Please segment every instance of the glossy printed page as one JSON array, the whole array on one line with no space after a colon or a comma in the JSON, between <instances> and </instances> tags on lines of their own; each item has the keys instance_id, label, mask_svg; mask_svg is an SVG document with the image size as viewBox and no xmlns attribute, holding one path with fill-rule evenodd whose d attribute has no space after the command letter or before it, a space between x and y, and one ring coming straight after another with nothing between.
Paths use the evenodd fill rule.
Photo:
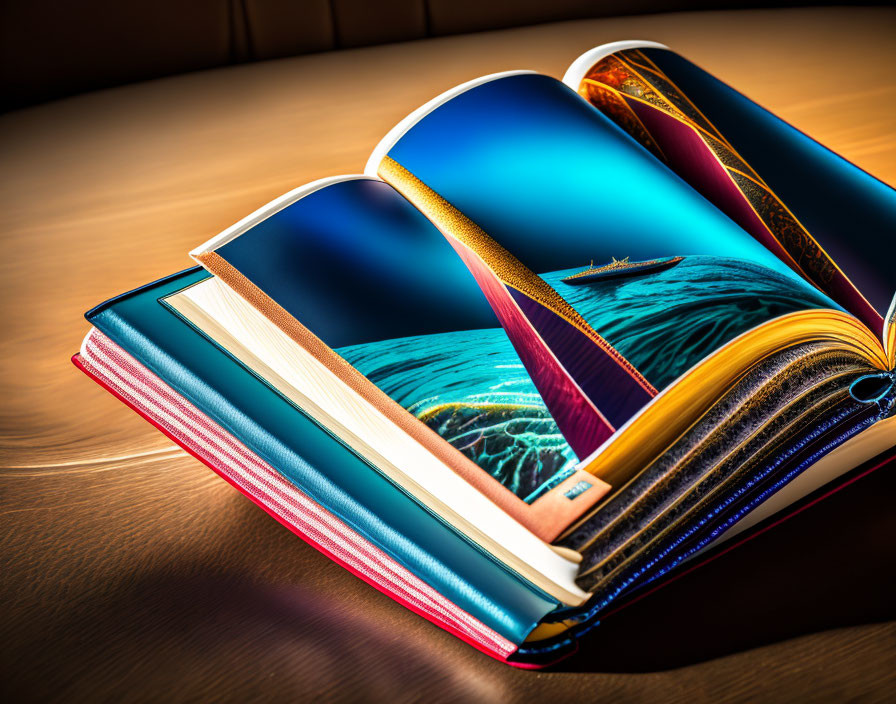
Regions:
<instances>
[{"instance_id":1,"label":"glossy printed page","mask_svg":"<svg viewBox=\"0 0 896 704\"><path fill-rule=\"evenodd\" d=\"M655 46L633 47L612 51L604 56L600 48L593 50L595 61L575 87L582 95L664 163L790 265L858 317L876 334L896 283L885 233L893 234L896 220L896 191L835 154L674 52Z\"/></svg>"},{"instance_id":2,"label":"glossy printed page","mask_svg":"<svg viewBox=\"0 0 896 704\"><path fill-rule=\"evenodd\" d=\"M337 359L332 368L340 374L350 368L349 387L376 390L417 423L402 426L414 433L422 426L457 452L439 456L451 466L459 456L493 479L499 488L485 493L542 536L552 536L601 498L609 488L577 469L578 464L654 394L717 347L765 321L793 311L832 306L831 302L782 267L766 266L763 252L742 232L729 248L718 242L727 221L698 196L694 202L715 227L681 241L682 256L591 267L574 266L585 254L611 248L598 233L576 239L565 257L566 239L555 236L540 247L528 242L530 269L502 247L500 256L515 267L519 294L527 285L564 317L542 318L534 308L512 321L461 251L420 210L382 181L355 178L330 183L251 221L250 226L198 253L198 259L275 322L283 315L299 323ZM593 367L572 369L582 375L571 379L567 366L558 365L547 374L539 360L577 352L564 338L567 321L575 323L573 343L588 345L598 355ZM570 385L588 390L579 408L564 408L563 393ZM625 382L640 393L614 415L613 404ZM606 121L590 129L608 131L608 139L626 144L627 138ZM537 266L538 250L552 267L554 259L573 266L548 269ZM589 410L600 420L610 418L603 428L586 425ZM542 326L527 338L523 333L530 319ZM627 240L638 253L650 251ZM688 189L675 179L671 188ZM525 299L511 302L520 311ZM617 231L617 247L626 240ZM638 178L628 188L640 189Z\"/></svg>"},{"instance_id":3,"label":"glossy printed page","mask_svg":"<svg viewBox=\"0 0 896 704\"><path fill-rule=\"evenodd\" d=\"M676 377L742 333L788 312L838 307L586 102L559 81L533 73L512 73L470 83L412 115L374 151L377 172L422 211L450 243L478 283L572 452L581 460L589 456Z\"/></svg>"},{"instance_id":4,"label":"glossy printed page","mask_svg":"<svg viewBox=\"0 0 896 704\"><path fill-rule=\"evenodd\" d=\"M333 376L411 438L538 535L549 540L603 495L603 483L590 476L573 500L563 494L577 482L576 460L473 277L441 234L410 203L389 186L377 180L352 178L318 188L256 220L237 235L195 252L198 260L319 360Z\"/></svg>"},{"instance_id":5,"label":"glossy printed page","mask_svg":"<svg viewBox=\"0 0 896 704\"><path fill-rule=\"evenodd\" d=\"M496 77L453 96L418 118L388 149L377 170L389 182L388 163L394 161L472 221L528 268L539 273L604 264L627 257L633 262L667 257L703 255L747 260L790 276L789 268L597 110L561 82L547 76L527 73Z\"/></svg>"}]
</instances>

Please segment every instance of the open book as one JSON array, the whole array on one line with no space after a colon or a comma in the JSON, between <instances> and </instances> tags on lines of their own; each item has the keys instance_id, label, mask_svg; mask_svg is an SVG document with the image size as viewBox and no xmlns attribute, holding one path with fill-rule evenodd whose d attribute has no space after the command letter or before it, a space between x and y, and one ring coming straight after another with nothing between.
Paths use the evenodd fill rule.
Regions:
<instances>
[{"instance_id":1,"label":"open book","mask_svg":"<svg viewBox=\"0 0 896 704\"><path fill-rule=\"evenodd\" d=\"M200 266L94 308L78 364L295 531L409 606L503 660L537 666L569 651L609 605L864 463L888 454L896 443L896 269L879 242L894 235L896 192L830 152L665 47L647 42L620 42L589 51L574 62L562 81L525 70L492 75L458 86L410 114L374 148L363 174L321 179L276 199L191 252Z\"/></svg>"}]
</instances>

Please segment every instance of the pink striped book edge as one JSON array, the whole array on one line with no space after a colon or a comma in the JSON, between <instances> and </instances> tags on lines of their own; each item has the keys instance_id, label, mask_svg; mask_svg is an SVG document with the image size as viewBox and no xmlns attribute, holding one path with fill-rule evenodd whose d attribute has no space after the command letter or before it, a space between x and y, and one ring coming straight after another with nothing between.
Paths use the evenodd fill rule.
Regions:
<instances>
[{"instance_id":1,"label":"pink striped book edge","mask_svg":"<svg viewBox=\"0 0 896 704\"><path fill-rule=\"evenodd\" d=\"M92 329L86 338L80 353L71 358L76 366L301 538L325 555L396 601L480 650L503 662L517 650L517 646L463 610L349 527L333 514L304 494L230 434L196 408L98 330ZM534 666L509 662L515 666L530 667Z\"/></svg>"}]
</instances>

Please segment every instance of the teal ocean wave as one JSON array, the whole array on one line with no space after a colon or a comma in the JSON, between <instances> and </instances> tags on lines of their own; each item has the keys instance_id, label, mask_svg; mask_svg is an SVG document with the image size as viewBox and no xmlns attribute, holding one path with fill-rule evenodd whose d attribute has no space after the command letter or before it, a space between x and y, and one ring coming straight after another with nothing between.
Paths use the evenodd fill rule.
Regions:
<instances>
[{"instance_id":1,"label":"teal ocean wave","mask_svg":"<svg viewBox=\"0 0 896 704\"><path fill-rule=\"evenodd\" d=\"M408 337L337 348L337 352L400 405L407 409L521 498L536 496L541 486L571 471L578 459L564 440L502 328ZM577 286L564 285L562 279L579 270L571 269L541 275L607 340L617 348L659 390L721 345L761 323L787 313L811 308L834 307L828 298L810 286L743 260L688 256L677 266L662 272Z\"/></svg>"}]
</instances>

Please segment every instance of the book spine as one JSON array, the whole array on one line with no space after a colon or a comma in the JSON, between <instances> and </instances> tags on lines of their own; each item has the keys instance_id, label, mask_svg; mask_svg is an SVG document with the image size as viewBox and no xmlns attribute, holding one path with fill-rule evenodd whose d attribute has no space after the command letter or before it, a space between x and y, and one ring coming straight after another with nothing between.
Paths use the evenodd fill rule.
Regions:
<instances>
[{"instance_id":1,"label":"book spine","mask_svg":"<svg viewBox=\"0 0 896 704\"><path fill-rule=\"evenodd\" d=\"M546 614L558 607L556 602L459 534L454 528L407 495L304 414L177 315L164 302L165 297L207 278L203 272L190 272L120 300L91 317L89 321L120 348L276 471L279 476L341 520L344 524L467 613L512 643L521 643Z\"/></svg>"},{"instance_id":2,"label":"book spine","mask_svg":"<svg viewBox=\"0 0 896 704\"><path fill-rule=\"evenodd\" d=\"M288 528L318 550L396 601L480 650L504 662L516 649L516 645L473 617L409 571L283 478L280 474L100 332L92 330L80 354L72 358L76 366Z\"/></svg>"}]
</instances>

